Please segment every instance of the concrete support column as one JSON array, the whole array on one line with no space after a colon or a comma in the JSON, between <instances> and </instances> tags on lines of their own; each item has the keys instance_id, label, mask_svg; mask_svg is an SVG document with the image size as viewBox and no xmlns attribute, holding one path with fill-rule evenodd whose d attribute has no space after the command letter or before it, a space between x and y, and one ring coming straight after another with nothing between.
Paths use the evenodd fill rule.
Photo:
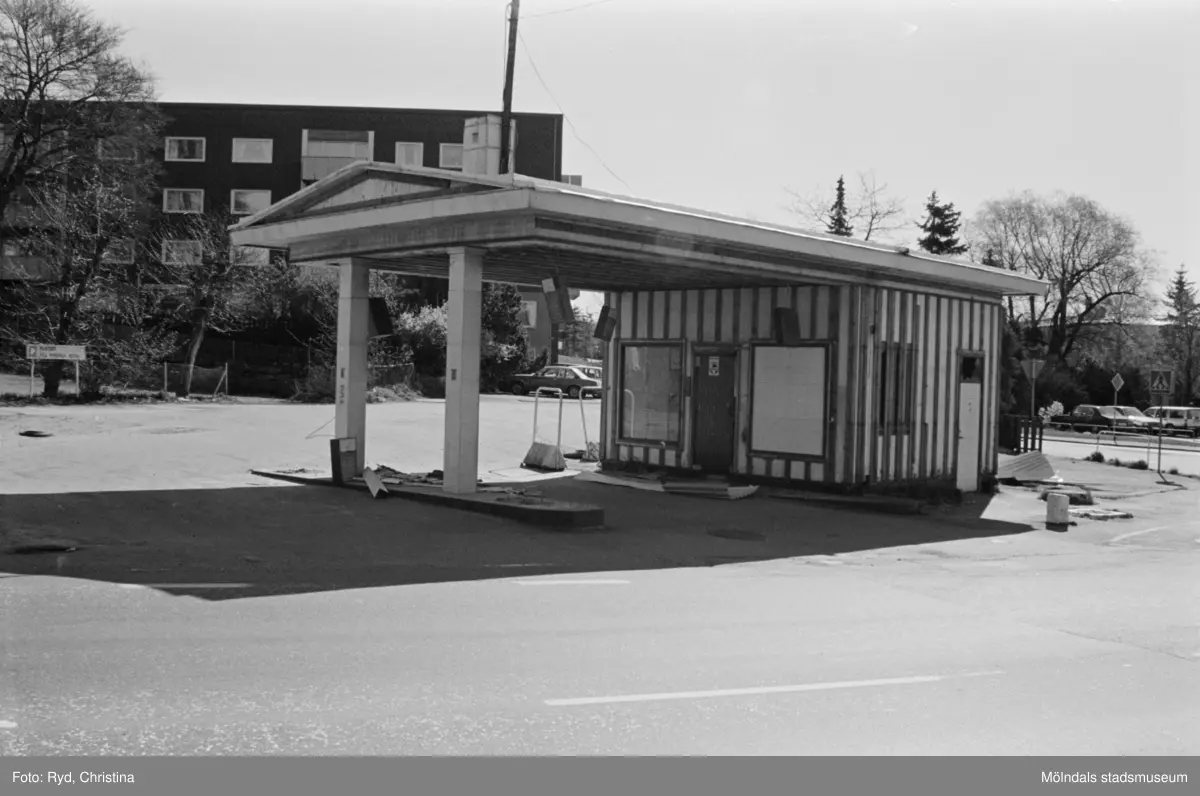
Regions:
<instances>
[{"instance_id":1,"label":"concrete support column","mask_svg":"<svg viewBox=\"0 0 1200 796\"><path fill-rule=\"evenodd\" d=\"M483 253L481 249L460 248L450 250L449 277L449 295L447 311L447 350L443 482L444 491L467 495L476 491L478 474L479 405L479 373L480 369Z\"/></svg>"},{"instance_id":2,"label":"concrete support column","mask_svg":"<svg viewBox=\"0 0 1200 796\"><path fill-rule=\"evenodd\" d=\"M368 381L369 303L369 265L359 260L351 259L340 263L340 276L337 323L337 354L335 436L340 439L354 439L356 444L356 467L353 476L361 476L365 465L366 394Z\"/></svg>"}]
</instances>

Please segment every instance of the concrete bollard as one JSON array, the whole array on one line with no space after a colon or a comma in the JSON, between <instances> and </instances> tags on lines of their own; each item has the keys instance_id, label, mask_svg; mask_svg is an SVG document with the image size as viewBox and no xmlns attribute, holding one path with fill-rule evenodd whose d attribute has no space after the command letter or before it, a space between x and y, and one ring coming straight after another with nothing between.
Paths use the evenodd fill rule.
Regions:
<instances>
[{"instance_id":1,"label":"concrete bollard","mask_svg":"<svg viewBox=\"0 0 1200 796\"><path fill-rule=\"evenodd\" d=\"M1069 511L1070 501L1068 496L1064 494L1056 494L1052 493L1047 495L1047 524L1052 525L1068 525L1070 516Z\"/></svg>"}]
</instances>

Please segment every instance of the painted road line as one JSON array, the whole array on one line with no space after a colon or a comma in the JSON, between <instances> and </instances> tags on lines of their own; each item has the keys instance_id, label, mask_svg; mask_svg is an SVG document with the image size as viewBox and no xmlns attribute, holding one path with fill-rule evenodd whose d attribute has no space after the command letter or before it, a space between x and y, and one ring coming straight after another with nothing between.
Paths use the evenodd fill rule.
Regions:
<instances>
[{"instance_id":1,"label":"painted road line","mask_svg":"<svg viewBox=\"0 0 1200 796\"><path fill-rule=\"evenodd\" d=\"M933 675L865 680L816 683L796 685L711 690L705 691L674 692L545 700L547 706L571 706L713 698L811 692L940 682L957 679L1001 675L1003 671L987 671L950 675Z\"/></svg>"},{"instance_id":2,"label":"painted road line","mask_svg":"<svg viewBox=\"0 0 1200 796\"><path fill-rule=\"evenodd\" d=\"M1118 543L1124 540L1129 539L1163 530L1171 526L1160 526L1153 528L1129 532L1121 534L1111 539L1109 543L1114 544Z\"/></svg>"},{"instance_id":3,"label":"painted road line","mask_svg":"<svg viewBox=\"0 0 1200 796\"><path fill-rule=\"evenodd\" d=\"M610 579L566 580L550 579L552 580L524 581L512 581L521 586L573 586L596 585L627 585L631 582L627 580Z\"/></svg>"}]
</instances>

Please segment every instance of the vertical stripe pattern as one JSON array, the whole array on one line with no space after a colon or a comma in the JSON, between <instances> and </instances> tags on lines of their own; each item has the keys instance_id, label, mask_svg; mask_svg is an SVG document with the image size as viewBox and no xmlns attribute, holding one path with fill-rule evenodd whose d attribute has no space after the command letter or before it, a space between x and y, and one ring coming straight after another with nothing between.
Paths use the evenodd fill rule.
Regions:
<instances>
[{"instance_id":1,"label":"vertical stripe pattern","mask_svg":"<svg viewBox=\"0 0 1200 796\"><path fill-rule=\"evenodd\" d=\"M672 342L680 344L684 379L691 380L697 355L716 347L736 354L734 470L742 474L797 481L896 483L934 480L953 481L959 466L994 472L997 461L999 350L1002 316L999 300L958 298L868 285L841 286L807 285L724 289L627 292L608 294L605 301L617 312L617 331L605 350L606 381L600 434L605 458L640 461L656 466L690 467L693 397L686 388L680 399L682 418L679 442L663 445L622 439L620 376L622 344L633 342ZM751 450L754 346L775 344L775 307L794 310L802 343L827 342L826 441L824 456L794 456ZM958 392L960 354L966 350L984 355L979 461L958 462Z\"/></svg>"}]
</instances>

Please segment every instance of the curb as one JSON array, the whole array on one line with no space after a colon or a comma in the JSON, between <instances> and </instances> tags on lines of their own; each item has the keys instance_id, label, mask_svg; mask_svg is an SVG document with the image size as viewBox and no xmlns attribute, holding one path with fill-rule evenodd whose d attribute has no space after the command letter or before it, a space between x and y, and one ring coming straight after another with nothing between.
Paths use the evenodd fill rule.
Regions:
<instances>
[{"instance_id":1,"label":"curb","mask_svg":"<svg viewBox=\"0 0 1200 796\"><path fill-rule=\"evenodd\" d=\"M541 527L576 529L603 527L605 521L604 510L597 506L548 500L541 503L531 504L503 502L514 497L500 493L481 493L469 496L449 495L436 488L426 487L402 487L388 485L387 496L511 519ZM369 487L363 482L355 481L339 487L328 477L313 477L251 469L253 475L295 484L353 489L369 492Z\"/></svg>"}]
</instances>

